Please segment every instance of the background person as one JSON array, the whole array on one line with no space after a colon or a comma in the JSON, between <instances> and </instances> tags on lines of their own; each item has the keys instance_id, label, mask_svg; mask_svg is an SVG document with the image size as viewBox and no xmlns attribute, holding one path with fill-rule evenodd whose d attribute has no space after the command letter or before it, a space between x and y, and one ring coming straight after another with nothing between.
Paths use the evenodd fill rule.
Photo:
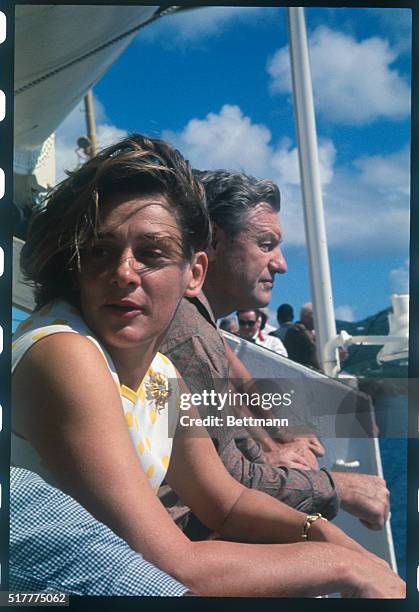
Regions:
<instances>
[{"instance_id":1,"label":"background person","mask_svg":"<svg viewBox=\"0 0 419 612\"><path fill-rule=\"evenodd\" d=\"M277 319L279 326L276 330L270 332L270 335L277 337L283 342L288 329L292 326L294 317L294 312L292 306L288 304L284 303L279 306L277 310Z\"/></svg>"},{"instance_id":2,"label":"background person","mask_svg":"<svg viewBox=\"0 0 419 612\"><path fill-rule=\"evenodd\" d=\"M269 335L263 333L263 313L257 309L255 310L241 310L236 312L239 326L239 334L242 338L273 351L285 357L289 356L281 340L273 336Z\"/></svg>"},{"instance_id":3,"label":"background person","mask_svg":"<svg viewBox=\"0 0 419 612\"><path fill-rule=\"evenodd\" d=\"M235 317L225 317L220 320L219 324L219 328L222 330L227 331L230 333L237 334L238 330L238 325L237 321Z\"/></svg>"},{"instance_id":4,"label":"background person","mask_svg":"<svg viewBox=\"0 0 419 612\"><path fill-rule=\"evenodd\" d=\"M300 316L300 320L298 321L289 328L284 339L284 344L288 352L289 358L303 365L319 370L321 370L317 354L314 327L314 323L313 308L311 303L306 303L301 307Z\"/></svg>"}]
</instances>

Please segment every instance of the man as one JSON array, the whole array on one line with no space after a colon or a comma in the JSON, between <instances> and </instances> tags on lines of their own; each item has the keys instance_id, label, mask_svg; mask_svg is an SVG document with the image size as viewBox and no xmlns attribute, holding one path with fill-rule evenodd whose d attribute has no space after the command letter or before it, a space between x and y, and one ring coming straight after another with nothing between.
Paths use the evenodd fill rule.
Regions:
<instances>
[{"instance_id":1,"label":"man","mask_svg":"<svg viewBox=\"0 0 419 612\"><path fill-rule=\"evenodd\" d=\"M239 334L242 338L264 347L286 357L287 357L287 352L281 340L280 339L263 333L263 317L261 311L257 309L253 310L245 310L237 311L238 322L239 326Z\"/></svg>"},{"instance_id":2,"label":"man","mask_svg":"<svg viewBox=\"0 0 419 612\"><path fill-rule=\"evenodd\" d=\"M311 303L306 303L301 307L300 314L300 320L290 327L285 337L284 342L289 358L303 365L319 370L321 369L319 364L316 350L316 346L314 330L314 323L313 308Z\"/></svg>"},{"instance_id":3,"label":"man","mask_svg":"<svg viewBox=\"0 0 419 612\"><path fill-rule=\"evenodd\" d=\"M237 334L238 332L238 324L235 318L236 317L223 317L219 323L219 328L222 330L227 331L233 334Z\"/></svg>"},{"instance_id":4,"label":"man","mask_svg":"<svg viewBox=\"0 0 419 612\"><path fill-rule=\"evenodd\" d=\"M209 264L203 295L198 299L182 301L168 334L160 350L174 362L192 394L217 387L225 392L230 386L229 380L250 377L247 371L222 338L217 330L215 320L237 309L260 308L269 303L276 274L285 273L287 268L280 246L282 237L278 218L280 195L277 186L270 181L254 179L238 172L196 172L205 187L214 236L208 251ZM316 440L294 440L278 446L273 440L265 441L270 450L264 454L260 445L252 439L245 428L236 429L213 426L208 428L209 433L216 442L220 457L231 474L248 487L259 489L302 511L320 512L332 518L336 513L339 503L373 528L383 527L388 511L388 492L381 478L348 474L333 474L318 468L315 456L323 451ZM266 464L269 456L276 465ZM287 468L277 466L287 464Z\"/></svg>"},{"instance_id":5,"label":"man","mask_svg":"<svg viewBox=\"0 0 419 612\"><path fill-rule=\"evenodd\" d=\"M288 304L284 303L278 307L277 312L277 319L279 327L275 330L269 333L270 335L278 338L283 342L286 334L289 328L293 326L294 312L292 306Z\"/></svg>"}]
</instances>

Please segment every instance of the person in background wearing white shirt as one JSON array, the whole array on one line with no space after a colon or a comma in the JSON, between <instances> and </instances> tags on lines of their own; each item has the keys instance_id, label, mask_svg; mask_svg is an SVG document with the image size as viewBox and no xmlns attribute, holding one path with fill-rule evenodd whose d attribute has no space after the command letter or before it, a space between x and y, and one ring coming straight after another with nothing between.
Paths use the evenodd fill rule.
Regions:
<instances>
[{"instance_id":1,"label":"person in background wearing white shirt","mask_svg":"<svg viewBox=\"0 0 419 612\"><path fill-rule=\"evenodd\" d=\"M257 310L245 310L237 311L237 314L239 326L239 334L242 338L264 347L286 357L288 356L287 351L280 339L263 333L264 323L264 315L260 310L256 309Z\"/></svg>"}]
</instances>

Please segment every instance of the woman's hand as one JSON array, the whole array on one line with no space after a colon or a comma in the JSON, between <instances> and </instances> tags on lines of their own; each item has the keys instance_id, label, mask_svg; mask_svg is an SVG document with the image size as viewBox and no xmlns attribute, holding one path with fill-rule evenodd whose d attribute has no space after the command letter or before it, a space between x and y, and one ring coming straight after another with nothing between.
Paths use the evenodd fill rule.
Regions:
<instances>
[{"instance_id":1,"label":"woman's hand","mask_svg":"<svg viewBox=\"0 0 419 612\"><path fill-rule=\"evenodd\" d=\"M378 558L374 559L370 557L366 558L362 555L358 559L351 557L349 570L347 574L347 586L340 590L342 597L347 598L381 598L400 599L406 597L406 585L404 581L387 566L379 562Z\"/></svg>"}]
</instances>

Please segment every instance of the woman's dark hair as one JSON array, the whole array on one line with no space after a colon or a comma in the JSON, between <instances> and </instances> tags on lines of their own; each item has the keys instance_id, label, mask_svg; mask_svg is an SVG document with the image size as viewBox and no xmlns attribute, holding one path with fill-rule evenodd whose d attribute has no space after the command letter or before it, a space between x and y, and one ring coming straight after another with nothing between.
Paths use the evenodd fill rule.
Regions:
<instances>
[{"instance_id":1,"label":"woman's dark hair","mask_svg":"<svg viewBox=\"0 0 419 612\"><path fill-rule=\"evenodd\" d=\"M195 251L207 249L210 238L210 223L206 205L205 192L199 181L195 178L188 163L177 150L164 141L134 134L123 140L105 149L74 172L70 172L68 177L48 194L44 206L35 214L29 226L27 241L22 250L21 267L26 279L35 285L35 304L39 307L56 298L62 298L73 304L77 303L78 293L75 275L81 268L80 253L96 235L103 206L113 195L128 194L140 196L163 195L173 209L182 233L182 249L184 258L189 261Z\"/></svg>"}]
</instances>

